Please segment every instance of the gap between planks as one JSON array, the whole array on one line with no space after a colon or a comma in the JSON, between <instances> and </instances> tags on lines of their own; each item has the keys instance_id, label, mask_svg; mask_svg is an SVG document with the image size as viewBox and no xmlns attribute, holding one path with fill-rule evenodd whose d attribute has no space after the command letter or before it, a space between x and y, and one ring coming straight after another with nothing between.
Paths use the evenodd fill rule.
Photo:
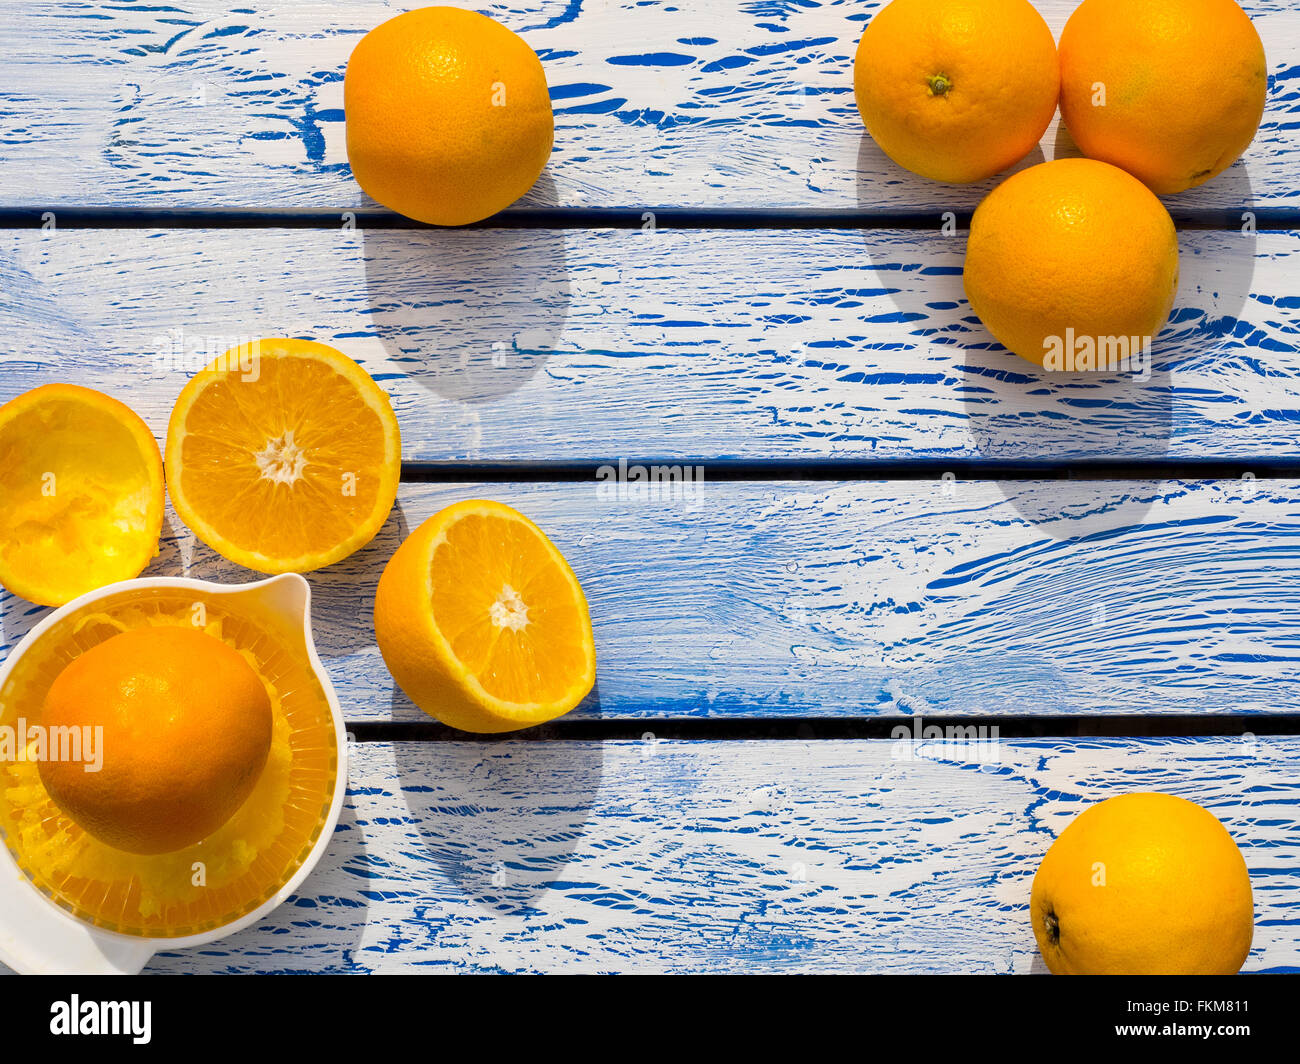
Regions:
<instances>
[{"instance_id":1,"label":"gap between planks","mask_svg":"<svg viewBox=\"0 0 1300 1064\"><path fill-rule=\"evenodd\" d=\"M634 229L743 230L828 229L937 230L946 221L968 230L972 211L875 211L795 209L705 209L631 205L611 208L511 208L482 221L457 228L469 229ZM444 229L384 210L310 209L276 211L179 209L167 210L45 206L0 209L0 229L39 229L54 224L63 229L336 229L341 223L360 229ZM1179 230L1242 230L1248 213L1256 231L1287 231L1300 228L1300 211L1288 209L1255 209L1245 204L1238 210L1173 209L1170 214Z\"/></svg>"},{"instance_id":2,"label":"gap between planks","mask_svg":"<svg viewBox=\"0 0 1300 1064\"><path fill-rule=\"evenodd\" d=\"M624 458L628 467L700 467L707 479L719 482L928 481L948 479L963 481L1098 481L1121 480L1159 481L1170 480L1300 480L1300 460L1240 459L1229 461L1204 459L1132 461L1084 460L1069 462L1014 462L946 460L869 460L853 459L769 460L718 460L705 456L640 456ZM435 462L403 462L401 480L407 483L585 483L597 481L601 469L614 465L620 459L595 457L586 461L480 462L472 460Z\"/></svg>"},{"instance_id":3,"label":"gap between planks","mask_svg":"<svg viewBox=\"0 0 1300 1064\"><path fill-rule=\"evenodd\" d=\"M912 718L886 717L863 719L802 717L785 719L739 717L731 718L702 718L560 719L519 731L488 735L462 732L436 722L358 721L346 724L350 741L366 743L408 742L613 741L751 741L900 739L899 727L915 739ZM925 717L918 727L941 729L944 737L976 741L1025 738L1232 737L1271 735L1300 735L1300 716L1280 714L1194 715L1147 716L1126 714L1082 716L1051 716Z\"/></svg>"}]
</instances>

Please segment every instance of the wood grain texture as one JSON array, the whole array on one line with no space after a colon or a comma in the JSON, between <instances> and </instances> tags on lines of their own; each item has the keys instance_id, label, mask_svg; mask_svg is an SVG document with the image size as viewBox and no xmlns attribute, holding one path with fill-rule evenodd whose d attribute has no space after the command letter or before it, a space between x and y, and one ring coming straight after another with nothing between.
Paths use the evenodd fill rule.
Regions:
<instances>
[{"instance_id":1,"label":"wood grain texture","mask_svg":"<svg viewBox=\"0 0 1300 1064\"><path fill-rule=\"evenodd\" d=\"M1287 713L1300 704L1300 484L1293 482L1078 482L706 483L697 494L609 498L598 484L404 484L394 515L371 546L328 570L311 574L315 638L350 721L426 720L394 687L373 642L371 611L377 577L400 541L428 515L460 498L489 497L514 505L539 523L571 561L589 598L598 647L597 692L575 713L587 718L971 716L1060 714ZM174 531L149 571L240 583L256 577ZM47 611L8 596L0 602L0 635L8 649Z\"/></svg>"},{"instance_id":2,"label":"wood grain texture","mask_svg":"<svg viewBox=\"0 0 1300 1064\"><path fill-rule=\"evenodd\" d=\"M74 380L128 399L161 436L175 397L191 372L245 337L298 335L334 344L359 360L391 394L402 426L405 458L418 461L811 460L1085 461L1089 459L1293 459L1300 411L1295 285L1300 233L1183 232L1181 287L1170 322L1155 343L1151 377L1046 374L1001 348L969 310L961 282L965 235L893 231L728 231L70 230L0 232L0 400L50 380Z\"/></svg>"},{"instance_id":3,"label":"wood grain texture","mask_svg":"<svg viewBox=\"0 0 1300 1064\"><path fill-rule=\"evenodd\" d=\"M1042 971L1026 911L1032 876L1053 838L1087 805L1124 791L1161 790L1197 801L1221 818L1241 848L1252 877L1257 928L1246 972L1300 970L1300 814L1294 784L1300 761L1300 739L1249 737L1217 740L1052 740L909 744L880 741L516 743L490 747L473 744L353 744L351 797L328 854L297 895L258 926L200 950L158 956L148 970L158 972L885 972L1018 973Z\"/></svg>"},{"instance_id":4,"label":"wood grain texture","mask_svg":"<svg viewBox=\"0 0 1300 1064\"><path fill-rule=\"evenodd\" d=\"M0 99L0 206L37 210L73 205L142 209L173 207L270 209L374 207L351 178L345 152L342 78L350 51L367 30L411 5L380 0L250 0L235 7L213 0L141 6L94 0L72 6L48 0L10 0L0 32L7 73ZM971 210L995 181L964 187L927 182L892 164L865 134L852 95L852 59L863 28L880 3L714 0L700 6L613 0L510 0L481 8L524 36L543 59L556 115L556 147L546 172L523 205L641 209L658 206L933 212ZM1297 121L1300 15L1286 0L1245 0L1267 51L1271 88L1262 129L1242 162L1208 185L1170 200L1180 210L1294 209L1300 201L1291 137ZM1055 122L1027 163L1078 153ZM1036 4L1058 37L1075 0L1040 0Z\"/></svg>"},{"instance_id":5,"label":"wood grain texture","mask_svg":"<svg viewBox=\"0 0 1300 1064\"><path fill-rule=\"evenodd\" d=\"M311 576L317 644L351 722L426 719L394 687L373 644L369 607L381 568L405 534L442 505L478 494L510 502L538 521L572 561L591 599L601 669L585 718L772 717L872 717L1289 712L1300 689L1300 484L1292 482L720 483L708 478L710 461L1225 459L1244 463L1294 458L1300 375L1295 343L1297 233L1183 232L1183 287L1148 381L1044 378L1001 350L971 315L959 284L964 238L921 232L357 231L327 228L328 214L375 207L353 182L343 148L342 69L360 34L408 5L375 0L185 0L162 6L13 0L0 20L0 209L53 213L49 232L0 232L0 401L56 378L98 386L132 403L161 437L172 402L196 362L248 337L300 334L336 344L361 361L394 397L408 460L702 462L704 488L649 498L588 484L408 484L379 539L344 564ZM257 927L206 949L158 957L154 972L367 971L1040 971L1025 909L1032 872L1053 837L1085 804L1128 789L1170 790L1211 807L1242 845L1256 890L1257 934L1247 971L1300 970L1300 850L1295 783L1300 739L1029 740L913 745L876 741L353 744L351 796L328 856L297 897ZM611 0L514 0L488 8L540 51L557 111L556 153L523 207L704 208L934 213L970 210L994 182L962 188L926 183L893 166L862 132L850 91L853 47L877 4L718 1L693 7ZM1297 209L1295 155L1300 10L1282 0L1250 0L1270 57L1269 111L1247 158L1204 188L1168 201L1177 212ZM61 231L62 208L320 210L317 231ZM161 555L149 571L241 582L255 577L195 542L171 513ZM0 651L6 652L48 611L0 595ZM1077 152L1055 124L1027 163ZM1038 4L1058 34L1074 0Z\"/></svg>"}]
</instances>

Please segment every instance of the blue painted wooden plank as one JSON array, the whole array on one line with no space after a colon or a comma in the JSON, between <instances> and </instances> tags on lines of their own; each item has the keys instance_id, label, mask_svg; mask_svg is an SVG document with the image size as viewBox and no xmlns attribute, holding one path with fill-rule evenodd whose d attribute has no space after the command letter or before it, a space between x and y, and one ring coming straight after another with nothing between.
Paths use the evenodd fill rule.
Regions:
<instances>
[{"instance_id":1,"label":"blue painted wooden plank","mask_svg":"<svg viewBox=\"0 0 1300 1064\"><path fill-rule=\"evenodd\" d=\"M1053 838L1087 805L1127 790L1161 790L1198 801L1226 823L1251 869L1257 928L1246 971L1300 971L1300 835L1294 782L1300 763L1300 741L1293 737L1235 739L1058 739L910 744L881 741L516 743L354 744L351 797L328 855L297 896L257 927L200 950L158 956L149 970L159 972L1003 972L1042 972L1026 910L1032 876Z\"/></svg>"},{"instance_id":2,"label":"blue painted wooden plank","mask_svg":"<svg viewBox=\"0 0 1300 1064\"><path fill-rule=\"evenodd\" d=\"M371 608L378 575L401 539L431 513L461 498L488 497L512 504L536 520L570 559L589 597L599 654L596 695L575 712L583 718L874 717L1027 715L1289 713L1300 703L1300 483L1293 481L1193 482L1019 482L715 483L707 480L688 489L591 483L405 484L392 517L372 545L335 567L311 574L316 639L349 721L427 720L394 686L373 643ZM181 573L233 583L255 577L173 530L149 573ZM0 601L0 643L9 648L47 611L8 596Z\"/></svg>"},{"instance_id":3,"label":"blue painted wooden plank","mask_svg":"<svg viewBox=\"0 0 1300 1064\"><path fill-rule=\"evenodd\" d=\"M127 398L161 435L174 400L192 370L243 338L297 334L334 344L359 360L394 397L408 461L546 461L689 460L1013 462L1179 459L1281 461L1294 459L1300 399L1294 283L1300 252L1300 233L1182 233L1182 281L1171 322L1155 342L1150 377L1048 375L1002 349L971 313L961 285L965 235L894 231L720 232L656 231L60 230L0 233L0 400L50 380L76 380Z\"/></svg>"},{"instance_id":4,"label":"blue painted wooden plank","mask_svg":"<svg viewBox=\"0 0 1300 1064\"><path fill-rule=\"evenodd\" d=\"M165 5L130 5L94 0L71 7L34 0L12 0L0 21L0 45L8 58L0 103L0 206L38 210L70 206L240 208L373 207L352 180L344 146L342 79L348 55L362 34L401 9L381 0L304 4L249 0L234 7L216 0L183 0ZM575 207L687 207L958 211L972 208L994 182L958 188L927 182L892 164L865 134L852 97L852 60L863 26L880 5L849 0L761 5L735 0L686 5L625 0L505 0L481 6L527 39L543 59L556 113L556 148L546 173L524 204ZM1244 0L1266 45L1271 88L1263 128L1243 163L1204 187L1170 201L1185 210L1295 209L1300 202L1292 137L1299 109L1300 14L1287 0ZM1028 163L1078 152L1054 122ZM1075 0L1040 0L1035 4L1058 36Z\"/></svg>"}]
</instances>

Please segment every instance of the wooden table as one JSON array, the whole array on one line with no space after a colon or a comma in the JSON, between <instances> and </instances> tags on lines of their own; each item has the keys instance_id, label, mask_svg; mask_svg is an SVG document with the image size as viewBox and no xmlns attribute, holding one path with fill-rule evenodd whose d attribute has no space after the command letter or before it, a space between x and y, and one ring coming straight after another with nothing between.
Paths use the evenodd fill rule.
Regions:
<instances>
[{"instance_id":1,"label":"wooden table","mask_svg":"<svg viewBox=\"0 0 1300 1064\"><path fill-rule=\"evenodd\" d=\"M195 359L256 336L306 336L337 346L361 362L392 396L405 439L399 507L373 545L311 579L317 641L352 726L350 798L328 856L296 897L257 927L200 950L159 955L151 971L781 971L1024 972L1041 970L1026 912L1031 876L1052 838L1087 804L1126 790L1160 789L1206 804L1232 830L1252 871L1258 923L1247 971L1300 970L1300 652L1300 356L1296 355L1300 174L1292 144L1300 112L1300 11L1282 0L1248 0L1270 58L1269 109L1247 158L1204 188L1166 201L1180 224L1183 281L1149 381L1045 377L998 346L969 310L960 282L966 231L942 232L946 211L961 224L994 182L956 189L899 170L864 135L852 98L852 52L875 3L531 1L485 6L540 52L556 106L556 146L545 176L523 202L483 227L448 232L414 227L370 202L352 181L343 146L342 71L359 36L405 6L369 0L178 0L170 5L12 0L0 17L7 78L0 88L0 400L55 379L99 387L133 405L159 435ZM589 595L600 659L597 693L572 716L529 739L478 741L439 730L395 690L374 645L369 608L380 569L407 531L444 504L475 495L508 501L538 521L571 560ZM162 554L148 572L241 582L254 577L196 542L170 512ZM598 466L702 466L704 485L652 498L602 487ZM0 604L0 637L8 650L46 611L7 595ZM919 744L891 734L931 724L981 730ZM1078 152L1054 125L1028 163ZM1058 34L1073 3L1038 0Z\"/></svg>"}]
</instances>

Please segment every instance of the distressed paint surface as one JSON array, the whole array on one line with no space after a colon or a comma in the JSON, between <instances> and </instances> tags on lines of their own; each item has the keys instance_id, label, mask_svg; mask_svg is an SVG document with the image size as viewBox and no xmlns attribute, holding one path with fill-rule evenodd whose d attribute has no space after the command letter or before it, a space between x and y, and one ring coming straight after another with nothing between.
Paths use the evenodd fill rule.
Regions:
<instances>
[{"instance_id":1,"label":"distressed paint surface","mask_svg":"<svg viewBox=\"0 0 1300 1064\"><path fill-rule=\"evenodd\" d=\"M71 6L49 0L15 0L7 4L0 39L7 60L0 114L0 205L38 211L67 205L154 209L169 207L272 209L374 207L351 178L345 150L342 80L349 53L364 32L412 5L374 0L249 0L235 9L216 0L184 0L168 5L126 5L96 0ZM717 0L698 5L606 0L513 0L481 8L521 34L543 59L556 116L556 147L545 174L523 205L641 209L658 206L932 212L970 210L997 180L961 187L928 182L892 164L865 133L853 97L853 57L861 31L880 3ZM1242 211L1262 207L1296 208L1298 183L1290 142L1297 122L1300 16L1286 0L1245 0L1267 49L1270 90L1262 129L1243 161L1211 183L1169 201L1180 210ZM1055 121L1025 164L1079 153ZM1036 5L1057 36L1075 5L1072 0L1039 0Z\"/></svg>"},{"instance_id":2,"label":"distressed paint surface","mask_svg":"<svg viewBox=\"0 0 1300 1064\"><path fill-rule=\"evenodd\" d=\"M589 718L1061 714L1286 713L1300 701L1300 485L1295 482L1061 482L708 483L698 492L660 498L608 497L597 484L403 484L394 514L374 542L350 560L309 575L317 644L350 720L426 720L394 687L373 641L371 610L379 574L399 542L426 517L456 500L487 496L514 505L540 524L573 564L589 599L598 648L597 692L576 713ZM225 561L189 536L171 532L147 574L179 574L242 583L258 575ZM48 611L6 595L0 607L3 643L9 647Z\"/></svg>"},{"instance_id":3,"label":"distressed paint surface","mask_svg":"<svg viewBox=\"0 0 1300 1064\"><path fill-rule=\"evenodd\" d=\"M80 230L0 233L1 400L51 380L70 379L126 397L161 437L174 400L192 370L246 337L297 335L332 343L359 360L394 398L407 460L608 461L628 459L1085 461L1089 459L1291 459L1300 423L1300 358L1296 351L1300 233L1183 232L1181 287L1169 325L1155 342L1150 380L1121 375L1053 375L1005 351L971 313L961 285L966 236L894 231L726 231Z\"/></svg>"},{"instance_id":4,"label":"distressed paint surface","mask_svg":"<svg viewBox=\"0 0 1300 1064\"><path fill-rule=\"evenodd\" d=\"M333 231L329 215L374 206L352 182L343 147L342 71L362 32L407 6L368 0L140 5L16 1L0 21L7 79L0 89L0 208L54 212L52 232L0 232L0 402L46 381L69 378L123 396L161 433L190 366L157 364L158 338L193 340L213 356L240 338L292 334L332 342L360 360L394 397L408 461L692 460L783 460L1293 459L1300 376L1295 350L1295 233L1183 232L1183 284L1150 381L1043 379L998 347L972 317L959 285L964 238L921 232ZM1025 909L1032 872L1051 840L1085 804L1130 789L1170 790L1211 807L1243 846L1256 894L1257 934L1247 971L1300 970L1296 781L1300 739L1047 739L914 749L885 741L354 743L350 799L329 854L298 896L256 928L202 950L157 958L152 971L1040 971ZM656 501L600 497L595 484L408 484L378 540L346 563L311 576L317 643L351 721L425 719L393 686L374 647L368 611L380 570L403 535L442 505L477 494L503 499L537 519L572 561L590 597L601 659L597 695L577 712L587 718L714 716L955 716L1289 711L1300 679L1300 486L1293 482L707 483L701 494ZM700 6L546 0L489 7L540 51L557 111L556 152L524 206L934 212L970 210L994 182L960 188L921 181L891 164L862 132L850 92L853 47L876 4L719 2ZM1174 211L1296 209L1297 9L1274 0L1247 3L1269 51L1270 96L1262 131L1243 162L1204 188L1167 201ZM62 208L320 210L318 231L60 231ZM155 573L234 581L256 578L195 542L172 515ZM47 610L0 596L0 645L6 652ZM1040 157L1077 153L1054 123ZM1037 4L1058 34L1073 1Z\"/></svg>"},{"instance_id":5,"label":"distressed paint surface","mask_svg":"<svg viewBox=\"0 0 1300 1064\"><path fill-rule=\"evenodd\" d=\"M1129 790L1161 790L1198 801L1222 820L1241 848L1252 877L1257 928L1246 972L1300 969L1300 814L1294 784L1300 761L1300 739L1288 739L1000 740L994 745L876 741L516 743L500 746L448 743L353 744L352 795L328 855L297 896L260 926L199 950L157 957L149 970L160 972L752 971L1020 973L1042 971L1026 910L1033 874L1052 840L1086 805Z\"/></svg>"}]
</instances>

